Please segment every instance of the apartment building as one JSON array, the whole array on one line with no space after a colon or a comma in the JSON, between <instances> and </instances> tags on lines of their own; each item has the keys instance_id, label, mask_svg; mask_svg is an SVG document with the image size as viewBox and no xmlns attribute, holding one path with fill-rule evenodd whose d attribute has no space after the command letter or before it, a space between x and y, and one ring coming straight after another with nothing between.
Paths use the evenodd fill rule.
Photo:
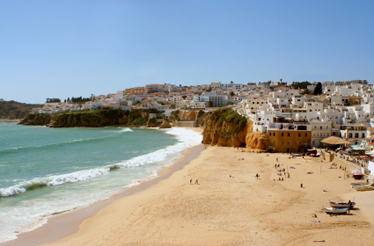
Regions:
<instances>
[{"instance_id":1,"label":"apartment building","mask_svg":"<svg viewBox=\"0 0 374 246\"><path fill-rule=\"evenodd\" d=\"M306 152L307 149L311 147L311 124L308 122L295 122L291 123L283 122L275 122L269 124L267 132L269 137L270 144L275 147L277 151L286 153L293 152Z\"/></svg>"}]
</instances>

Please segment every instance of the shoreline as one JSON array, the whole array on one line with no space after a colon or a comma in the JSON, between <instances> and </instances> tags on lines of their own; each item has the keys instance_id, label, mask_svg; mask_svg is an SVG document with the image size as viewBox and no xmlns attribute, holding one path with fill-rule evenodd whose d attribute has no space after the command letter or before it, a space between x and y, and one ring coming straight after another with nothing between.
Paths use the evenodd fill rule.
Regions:
<instances>
[{"instance_id":1,"label":"shoreline","mask_svg":"<svg viewBox=\"0 0 374 246\"><path fill-rule=\"evenodd\" d=\"M285 154L260 154L245 152L232 148L211 146L201 152L197 158L190 161L181 169L170 174L168 178L162 180L156 184L135 194L116 200L93 216L82 222L77 233L46 245L187 245L315 245L315 242L324 241L331 245L370 245L373 240L373 220L370 216L370 209L374 202L369 199L374 193L358 193L349 187L353 179L343 179L344 171L337 169L330 169L331 162L322 162L317 158L299 158L289 159ZM328 206L328 200L343 201L347 198L352 199L355 195L358 209L352 210L349 215L329 216L321 211L321 205ZM280 167L289 169L290 178L284 177L284 181L278 181L279 173L274 166L275 158L279 158ZM199 185L189 183L190 178L199 180Z\"/></svg>"},{"instance_id":2,"label":"shoreline","mask_svg":"<svg viewBox=\"0 0 374 246\"><path fill-rule=\"evenodd\" d=\"M182 156L175 160L173 164L160 169L157 173L157 177L144 180L138 185L123 189L116 194L106 199L96 201L86 207L75 210L72 210L55 214L48 218L46 223L32 230L21 233L17 235L17 239L15 239L1 243L0 244L5 246L10 245L36 245L48 243L55 241L73 234L78 231L81 223L85 220L93 216L112 203L120 199L137 193L148 188L169 177L172 173L181 169L190 161L198 156L203 149L205 149L204 144L199 144L186 149L182 151ZM185 128L200 133L203 131L199 128L195 129L193 128Z\"/></svg>"},{"instance_id":3,"label":"shoreline","mask_svg":"<svg viewBox=\"0 0 374 246\"><path fill-rule=\"evenodd\" d=\"M18 123L23 119L0 119L0 123Z\"/></svg>"}]
</instances>

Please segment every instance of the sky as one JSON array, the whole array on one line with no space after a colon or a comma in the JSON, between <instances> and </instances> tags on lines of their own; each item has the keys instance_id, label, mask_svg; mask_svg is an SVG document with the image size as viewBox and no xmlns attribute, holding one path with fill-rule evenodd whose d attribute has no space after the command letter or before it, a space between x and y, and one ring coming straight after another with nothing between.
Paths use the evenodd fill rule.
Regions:
<instances>
[{"instance_id":1,"label":"sky","mask_svg":"<svg viewBox=\"0 0 374 246\"><path fill-rule=\"evenodd\" d=\"M0 98L27 103L45 103L46 98L87 97L112 93L128 88L156 83L166 83L187 85L208 84L212 82L241 83L264 81L339 81L361 79L374 83L374 1L316 0L182 0L109 0L103 1L89 0L11 0L0 0Z\"/></svg>"}]
</instances>

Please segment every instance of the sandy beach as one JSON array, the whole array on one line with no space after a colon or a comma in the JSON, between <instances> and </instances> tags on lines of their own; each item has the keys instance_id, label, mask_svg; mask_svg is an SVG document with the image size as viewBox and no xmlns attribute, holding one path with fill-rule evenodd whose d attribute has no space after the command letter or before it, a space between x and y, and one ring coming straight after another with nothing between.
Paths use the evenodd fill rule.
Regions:
<instances>
[{"instance_id":1,"label":"sandy beach","mask_svg":"<svg viewBox=\"0 0 374 246\"><path fill-rule=\"evenodd\" d=\"M331 163L323 162L318 158L300 157L290 159L284 154L262 154L243 152L235 148L215 147L209 146L187 160L179 170L165 170L162 178L136 191L110 201L85 218L80 218L83 223L71 221L72 228L77 223L77 228L68 232L66 237L44 245L258 245L312 245L324 240L326 245L371 245L374 239L373 228L374 219L372 211L374 192L358 192L351 188L350 183L355 182L352 178L345 178L343 169L329 169ZM322 206L329 206L329 200L338 201L347 201L355 199L358 209L352 210L347 215L329 216L321 211ZM63 231L70 226L68 219L64 225L45 225L45 229L55 226ZM290 178L278 175L278 169L284 169L290 173ZM41 237L31 231L31 239ZM275 168L277 162L281 167ZM76 211L81 214L85 211Z\"/></svg>"}]
</instances>

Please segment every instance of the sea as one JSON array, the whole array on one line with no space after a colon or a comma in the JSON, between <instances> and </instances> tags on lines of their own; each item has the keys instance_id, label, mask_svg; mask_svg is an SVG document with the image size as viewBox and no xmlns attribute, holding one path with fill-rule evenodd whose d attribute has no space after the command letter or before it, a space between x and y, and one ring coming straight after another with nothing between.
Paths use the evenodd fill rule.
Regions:
<instances>
[{"instance_id":1,"label":"sea","mask_svg":"<svg viewBox=\"0 0 374 246\"><path fill-rule=\"evenodd\" d=\"M105 199L130 187L137 185L143 181L157 177L157 171L174 163L180 157L183 150L201 143L202 135L191 130L180 128L158 129L118 127L92 128L52 128L37 126L26 126L13 123L0 123L0 242L8 241L16 238L19 233L32 230L46 223L49 217L59 213L84 208L97 201Z\"/></svg>"}]
</instances>

